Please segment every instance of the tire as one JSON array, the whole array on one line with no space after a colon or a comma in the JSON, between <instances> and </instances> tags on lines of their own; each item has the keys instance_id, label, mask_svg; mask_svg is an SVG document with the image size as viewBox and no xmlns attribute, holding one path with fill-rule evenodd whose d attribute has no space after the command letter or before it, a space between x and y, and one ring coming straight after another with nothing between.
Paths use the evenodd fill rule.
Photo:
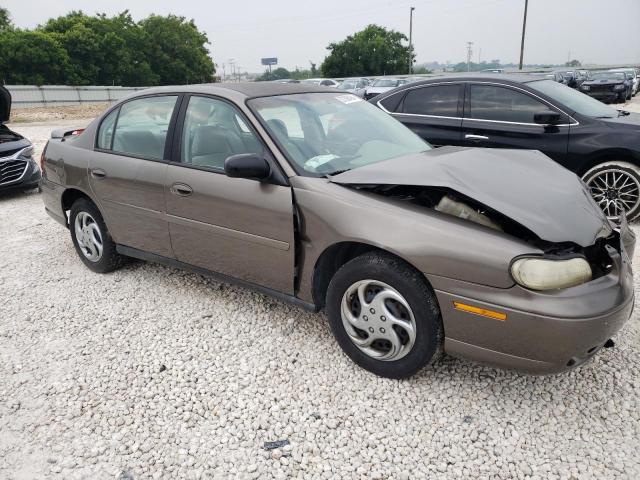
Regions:
<instances>
[{"instance_id":1,"label":"tire","mask_svg":"<svg viewBox=\"0 0 640 480\"><path fill-rule=\"evenodd\" d=\"M618 220L620 212L616 212L613 205L607 209L606 204L606 199L599 195L607 182L607 173L611 174L615 173L620 178L617 182L618 192L618 199L625 199L624 209L629 222L640 217L640 168L628 162L611 160L597 165L593 167L584 174L582 178L589 188L595 200L600 206L608 217L613 220ZM607 183L613 183L613 177L611 176ZM620 201L613 198L620 205ZM638 198L632 201L635 195Z\"/></svg>"},{"instance_id":2,"label":"tire","mask_svg":"<svg viewBox=\"0 0 640 480\"><path fill-rule=\"evenodd\" d=\"M440 357L444 336L441 316L435 294L422 274L404 261L384 252L369 252L350 260L339 269L330 282L327 293L326 310L333 334L343 351L359 366L379 376L397 379L409 377ZM343 306L352 312L359 304L356 299L361 298L357 290L349 297L349 292L357 285L363 285L364 296L373 295L366 303L366 310L361 304L358 313L351 317L357 318L358 325L375 334L355 327L343 317ZM353 342L354 333L358 341L365 342L371 338L377 338L368 349L368 353ZM395 339L400 348L395 350L388 338ZM377 316L371 307L380 305ZM387 299L380 304L376 302L383 298ZM402 301L410 308L404 309ZM413 322L415 328L407 328ZM379 339L378 334L387 336ZM395 298L402 299L398 303ZM379 313L385 313L389 318Z\"/></svg>"},{"instance_id":3,"label":"tire","mask_svg":"<svg viewBox=\"0 0 640 480\"><path fill-rule=\"evenodd\" d=\"M84 198L80 198L73 203L70 212L69 227L74 246L80 258L87 267L94 272L99 273L108 273L118 268L124 263L125 257L117 253L116 246L111 237L101 214L95 205L90 201ZM89 247L82 247L87 243L93 234L93 238L98 238L102 241L101 245L102 249L97 258L91 259L91 251ZM76 219L80 225L83 219L86 219L87 232L78 232L76 226ZM84 234L83 238L78 239L78 233ZM92 247L96 248L95 243Z\"/></svg>"}]
</instances>

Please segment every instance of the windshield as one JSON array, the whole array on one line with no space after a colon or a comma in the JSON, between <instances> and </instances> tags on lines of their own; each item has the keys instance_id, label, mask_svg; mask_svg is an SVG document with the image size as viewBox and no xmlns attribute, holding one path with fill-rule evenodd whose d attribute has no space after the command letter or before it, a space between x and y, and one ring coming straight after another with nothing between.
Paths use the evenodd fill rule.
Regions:
<instances>
[{"instance_id":1,"label":"windshield","mask_svg":"<svg viewBox=\"0 0 640 480\"><path fill-rule=\"evenodd\" d=\"M399 80L395 79L379 79L374 82L372 86L375 87L397 87L399 84Z\"/></svg>"},{"instance_id":2,"label":"windshield","mask_svg":"<svg viewBox=\"0 0 640 480\"><path fill-rule=\"evenodd\" d=\"M344 90L355 89L356 89L357 85L356 82L346 81L343 82L336 88Z\"/></svg>"},{"instance_id":3,"label":"windshield","mask_svg":"<svg viewBox=\"0 0 640 480\"><path fill-rule=\"evenodd\" d=\"M621 72L598 72L590 74L590 79L594 80L607 79L605 80L611 79L624 80L625 78L625 74Z\"/></svg>"},{"instance_id":4,"label":"windshield","mask_svg":"<svg viewBox=\"0 0 640 480\"><path fill-rule=\"evenodd\" d=\"M538 80L526 84L530 87L546 95L554 100L559 104L579 114L595 118L613 118L618 116L618 112L597 100L589 96L579 92L567 86L554 81L546 80Z\"/></svg>"},{"instance_id":5,"label":"windshield","mask_svg":"<svg viewBox=\"0 0 640 480\"><path fill-rule=\"evenodd\" d=\"M297 171L313 176L334 174L400 156L430 150L430 146L398 121L374 106L352 94L318 93L308 93L256 98L247 102L267 127L272 137L276 139Z\"/></svg>"}]
</instances>

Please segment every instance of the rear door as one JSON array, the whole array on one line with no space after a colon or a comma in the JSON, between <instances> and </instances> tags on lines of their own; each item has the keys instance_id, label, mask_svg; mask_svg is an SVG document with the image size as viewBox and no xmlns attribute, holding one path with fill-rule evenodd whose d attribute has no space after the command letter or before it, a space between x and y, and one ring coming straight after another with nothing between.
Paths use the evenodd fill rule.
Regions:
<instances>
[{"instance_id":1,"label":"rear door","mask_svg":"<svg viewBox=\"0 0 640 480\"><path fill-rule=\"evenodd\" d=\"M105 117L99 128L95 151L89 158L89 179L91 187L99 202L110 232L117 243L167 257L173 257L165 213L164 186L170 148L167 141L169 131L177 113L178 95L159 95L134 99L123 104Z\"/></svg>"},{"instance_id":2,"label":"rear door","mask_svg":"<svg viewBox=\"0 0 640 480\"><path fill-rule=\"evenodd\" d=\"M194 95L184 101L176 133L176 145L166 178L166 207L172 245L175 256L180 261L292 295L294 288L294 218L292 192L289 186L277 185L248 179L227 177L224 172L224 162L230 155L249 153L264 155L272 164L272 168L278 168L263 143L240 111L228 101L214 97Z\"/></svg>"},{"instance_id":3,"label":"rear door","mask_svg":"<svg viewBox=\"0 0 640 480\"><path fill-rule=\"evenodd\" d=\"M567 156L569 128L571 118L549 103L525 90L510 86L488 83L469 83L467 87L464 116L462 127L463 134L462 141L464 145L497 148L517 148L539 150L563 165ZM553 126L547 126L534 123L534 114L549 110L556 111L561 114L560 124Z\"/></svg>"},{"instance_id":4,"label":"rear door","mask_svg":"<svg viewBox=\"0 0 640 480\"><path fill-rule=\"evenodd\" d=\"M392 112L396 118L422 138L437 147L447 145L461 145L461 140L463 85L459 83L443 83L416 87L397 94L404 96L396 106L392 95L379 103L386 110L385 104L393 108Z\"/></svg>"}]
</instances>

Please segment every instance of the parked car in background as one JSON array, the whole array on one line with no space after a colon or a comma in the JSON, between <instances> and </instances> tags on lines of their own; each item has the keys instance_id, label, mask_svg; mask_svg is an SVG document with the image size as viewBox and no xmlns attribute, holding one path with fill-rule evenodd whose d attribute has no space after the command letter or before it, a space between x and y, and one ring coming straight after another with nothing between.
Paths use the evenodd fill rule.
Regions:
<instances>
[{"instance_id":1,"label":"parked car in background","mask_svg":"<svg viewBox=\"0 0 640 480\"><path fill-rule=\"evenodd\" d=\"M634 289L630 260L635 242L626 224L615 231L575 175L535 151L506 151L466 148L435 149L391 117L354 95L316 86L257 82L153 88L137 93L111 107L78 136L50 140L43 156L43 200L47 212L68 229L79 259L93 272L106 273L122 265L123 255L158 262L239 283L313 311L324 308L337 343L355 363L376 374L393 378L409 377L444 352L539 374L568 370L591 359L628 320L633 308ZM64 253L53 238L51 252ZM70 300L84 292L68 292Z\"/></svg>"},{"instance_id":2,"label":"parked car in background","mask_svg":"<svg viewBox=\"0 0 640 480\"><path fill-rule=\"evenodd\" d=\"M378 95L389 91L399 86L404 85L408 83L406 79L392 78L380 78L374 81L372 85L367 87L365 93L364 98L368 100Z\"/></svg>"},{"instance_id":3,"label":"parked car in background","mask_svg":"<svg viewBox=\"0 0 640 480\"><path fill-rule=\"evenodd\" d=\"M566 85L572 88L578 88L582 81L583 80L581 74L576 70L562 70L557 72L555 72L563 76L564 82Z\"/></svg>"},{"instance_id":4,"label":"parked car in background","mask_svg":"<svg viewBox=\"0 0 640 480\"><path fill-rule=\"evenodd\" d=\"M364 98L366 88L368 85L367 79L363 78L348 78L343 80L341 84L336 87L339 90L343 90L358 96L359 97Z\"/></svg>"},{"instance_id":5,"label":"parked car in background","mask_svg":"<svg viewBox=\"0 0 640 480\"><path fill-rule=\"evenodd\" d=\"M39 168L33 158L33 147L30 141L7 127L4 123L9 121L12 101L9 91L4 87L0 85L0 191L17 190L29 190L37 188L41 176Z\"/></svg>"},{"instance_id":6,"label":"parked car in background","mask_svg":"<svg viewBox=\"0 0 640 480\"><path fill-rule=\"evenodd\" d=\"M313 78L311 79L306 79L301 81L301 84L302 83L310 85L316 85L335 88L341 83L336 80L323 78Z\"/></svg>"},{"instance_id":7,"label":"parked car in background","mask_svg":"<svg viewBox=\"0 0 640 480\"><path fill-rule=\"evenodd\" d=\"M535 76L546 78L552 80L553 80L559 83L566 84L566 81L564 76L559 72L532 72L534 73L530 73L530 75Z\"/></svg>"},{"instance_id":8,"label":"parked car in background","mask_svg":"<svg viewBox=\"0 0 640 480\"><path fill-rule=\"evenodd\" d=\"M517 148L538 150L583 178L590 189L592 196L610 218L618 220L623 210L631 220L640 216L640 114L617 110L566 86L534 75L509 74L505 75L471 75L467 77L443 77L405 86L371 100L433 145L477 146L495 148Z\"/></svg>"},{"instance_id":9,"label":"parked car in background","mask_svg":"<svg viewBox=\"0 0 640 480\"><path fill-rule=\"evenodd\" d=\"M640 83L640 78L636 69L634 68L627 68L623 69L613 69L609 71L614 72L623 72L631 79L632 83L632 96L636 95L638 91Z\"/></svg>"},{"instance_id":10,"label":"parked car in background","mask_svg":"<svg viewBox=\"0 0 640 480\"><path fill-rule=\"evenodd\" d=\"M590 73L588 78L580 85L580 91L592 97L605 102L623 102L632 97L632 93L633 83L631 78L624 72L597 71Z\"/></svg>"}]
</instances>

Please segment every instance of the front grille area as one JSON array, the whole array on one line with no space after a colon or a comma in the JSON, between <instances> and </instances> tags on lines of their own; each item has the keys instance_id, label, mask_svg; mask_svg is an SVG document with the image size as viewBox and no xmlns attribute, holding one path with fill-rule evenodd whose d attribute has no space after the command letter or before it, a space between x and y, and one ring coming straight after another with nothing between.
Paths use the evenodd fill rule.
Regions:
<instances>
[{"instance_id":1,"label":"front grille area","mask_svg":"<svg viewBox=\"0 0 640 480\"><path fill-rule=\"evenodd\" d=\"M8 161L0 162L0 185L12 182L18 180L24 173L28 165L28 162L23 160L10 160Z\"/></svg>"},{"instance_id":2,"label":"front grille area","mask_svg":"<svg viewBox=\"0 0 640 480\"><path fill-rule=\"evenodd\" d=\"M593 85L590 87L590 91L600 93L608 92L612 92L614 86L612 85Z\"/></svg>"}]
</instances>

